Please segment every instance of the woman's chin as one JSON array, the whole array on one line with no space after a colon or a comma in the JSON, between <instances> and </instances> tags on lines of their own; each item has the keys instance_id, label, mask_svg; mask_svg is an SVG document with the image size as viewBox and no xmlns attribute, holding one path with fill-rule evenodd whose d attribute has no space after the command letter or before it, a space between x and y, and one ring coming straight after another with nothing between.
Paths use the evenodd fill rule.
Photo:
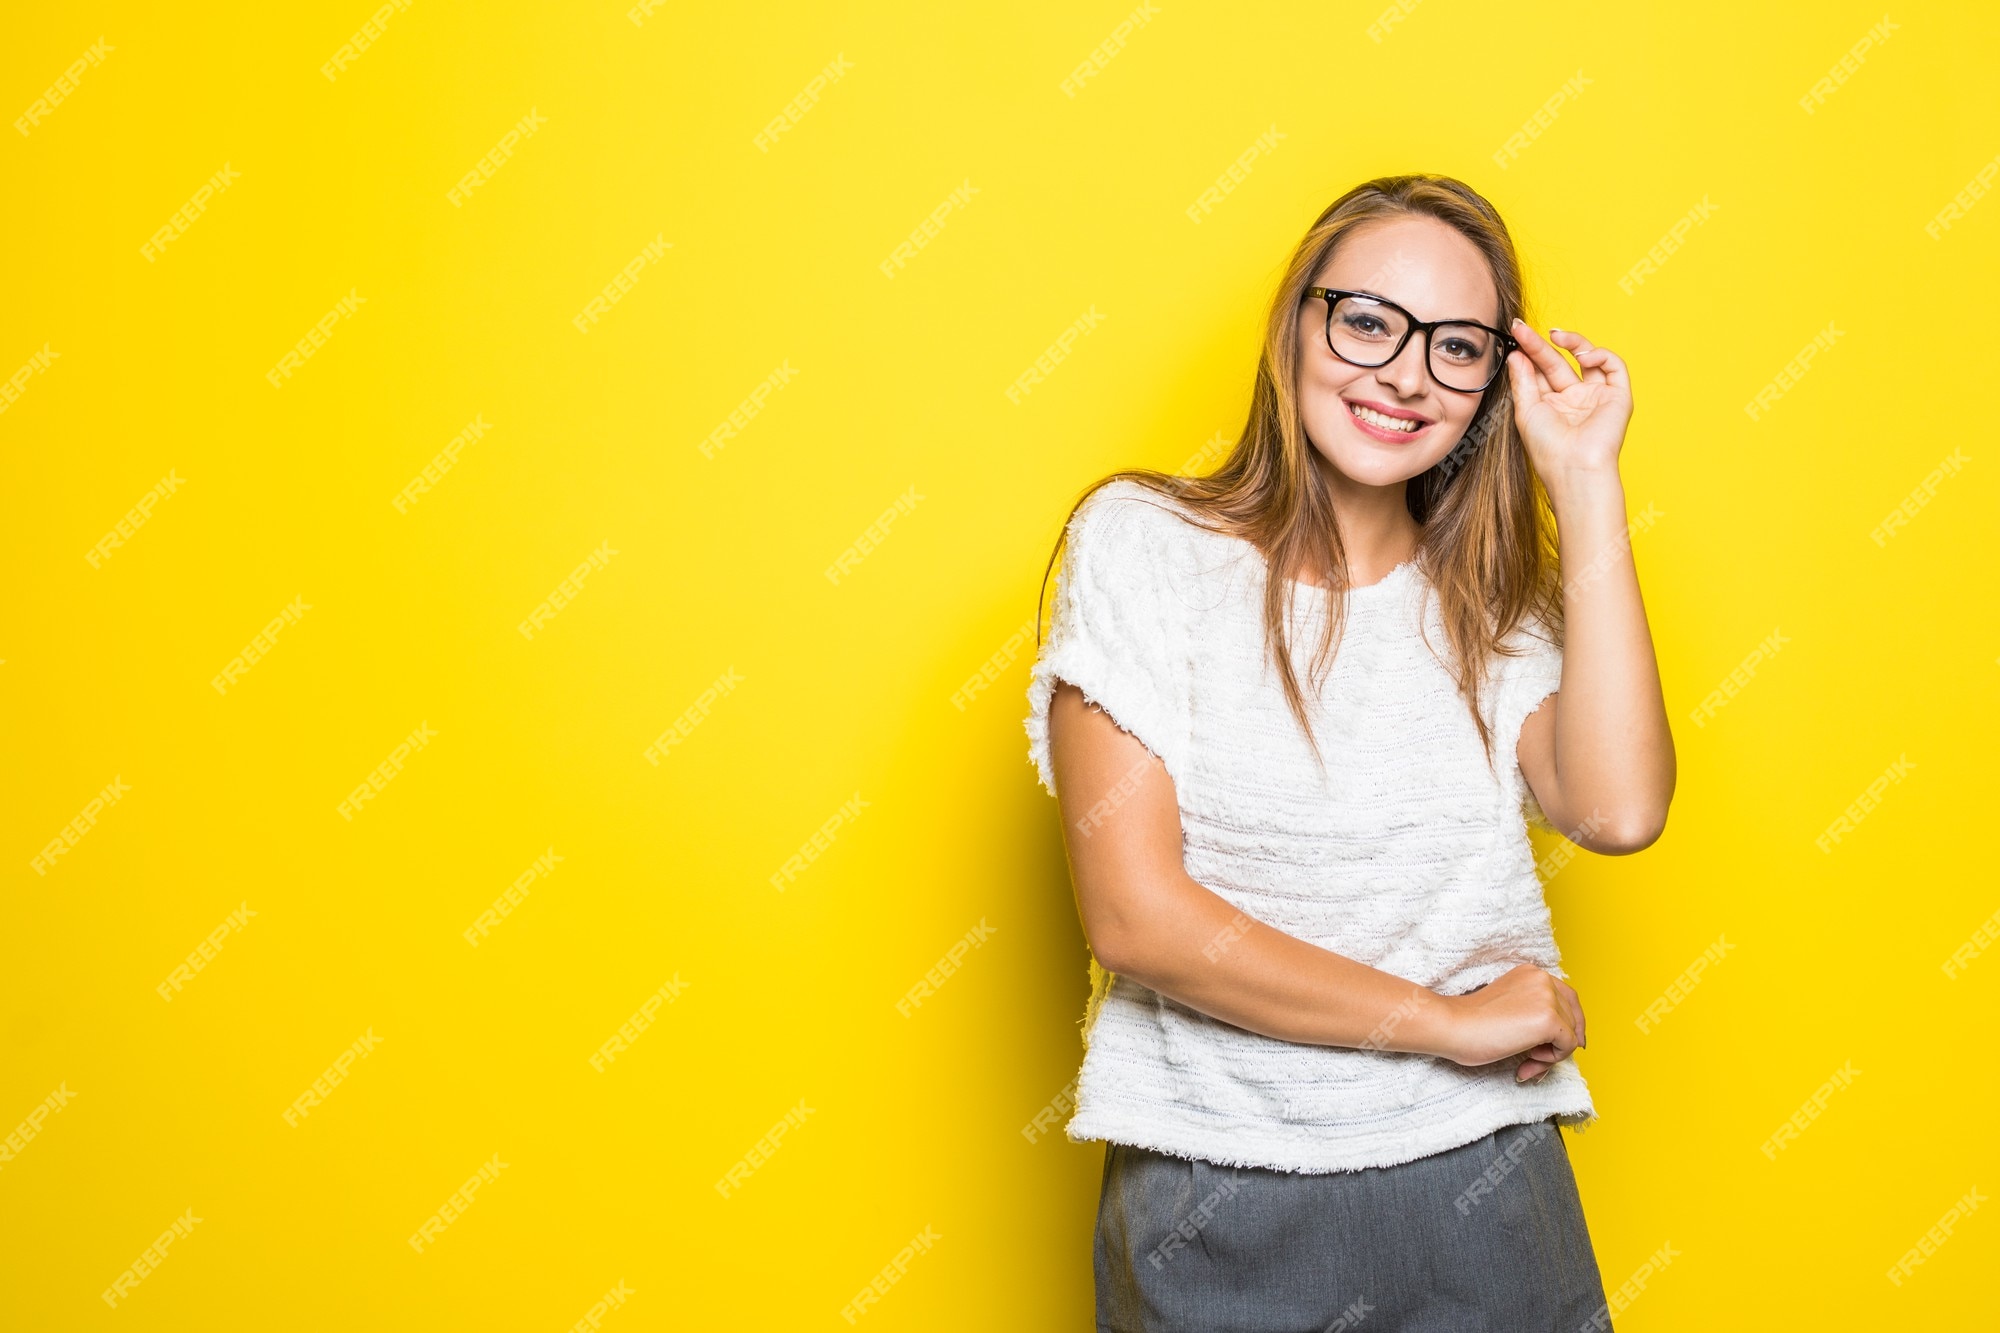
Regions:
<instances>
[{"instance_id":1,"label":"woman's chin","mask_svg":"<svg viewBox=\"0 0 2000 1333\"><path fill-rule=\"evenodd\" d=\"M1370 487L1391 487L1419 476L1431 466L1431 462L1406 452L1398 452L1394 446L1372 446L1365 442L1358 447L1319 451L1321 460L1329 465L1344 479L1354 485Z\"/></svg>"}]
</instances>

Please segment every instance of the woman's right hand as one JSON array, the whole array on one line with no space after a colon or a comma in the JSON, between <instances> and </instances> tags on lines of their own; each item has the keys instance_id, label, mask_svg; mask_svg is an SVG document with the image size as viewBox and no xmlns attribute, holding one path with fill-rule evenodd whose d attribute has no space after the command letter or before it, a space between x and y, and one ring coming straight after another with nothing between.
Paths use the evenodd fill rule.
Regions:
<instances>
[{"instance_id":1,"label":"woman's right hand","mask_svg":"<svg viewBox=\"0 0 2000 1333\"><path fill-rule=\"evenodd\" d=\"M1484 986L1463 995L1447 997L1450 1007L1443 1056L1464 1067L1488 1064L1517 1055L1524 1057L1514 1076L1519 1083L1539 1077L1578 1048L1587 1044L1583 1011L1576 991L1563 981L1533 964L1521 964Z\"/></svg>"}]
</instances>

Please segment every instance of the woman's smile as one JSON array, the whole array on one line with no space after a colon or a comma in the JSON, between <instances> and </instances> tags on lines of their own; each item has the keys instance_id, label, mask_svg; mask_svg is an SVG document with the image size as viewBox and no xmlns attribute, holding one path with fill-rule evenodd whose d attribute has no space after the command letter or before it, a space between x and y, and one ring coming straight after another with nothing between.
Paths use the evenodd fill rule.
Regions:
<instances>
[{"instance_id":1,"label":"woman's smile","mask_svg":"<svg viewBox=\"0 0 2000 1333\"><path fill-rule=\"evenodd\" d=\"M1349 417L1360 431L1369 438L1386 443L1405 444L1424 437L1434 423L1414 414L1344 399Z\"/></svg>"}]
</instances>

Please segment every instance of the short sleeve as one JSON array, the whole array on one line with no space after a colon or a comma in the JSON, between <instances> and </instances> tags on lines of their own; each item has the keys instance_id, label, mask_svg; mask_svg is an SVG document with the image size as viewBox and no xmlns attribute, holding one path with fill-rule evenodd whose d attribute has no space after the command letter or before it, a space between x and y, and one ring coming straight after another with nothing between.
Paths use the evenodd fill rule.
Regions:
<instances>
[{"instance_id":1,"label":"short sleeve","mask_svg":"<svg viewBox=\"0 0 2000 1333\"><path fill-rule=\"evenodd\" d=\"M1048 709L1058 681L1068 681L1159 758L1178 782L1189 724L1185 645L1186 609L1174 589L1176 529L1186 521L1165 506L1172 503L1133 482L1110 482L1089 497L1072 518L1057 579L1051 626L1031 670L1028 694L1029 757L1049 794L1056 794L1048 731Z\"/></svg>"},{"instance_id":2,"label":"short sleeve","mask_svg":"<svg viewBox=\"0 0 2000 1333\"><path fill-rule=\"evenodd\" d=\"M1560 689L1563 651L1543 625L1521 627L1507 642L1524 651L1522 656L1498 658L1498 681L1493 728L1496 764L1519 783L1523 817L1530 826L1559 833L1546 818L1518 766L1517 746L1525 721L1549 696Z\"/></svg>"}]
</instances>

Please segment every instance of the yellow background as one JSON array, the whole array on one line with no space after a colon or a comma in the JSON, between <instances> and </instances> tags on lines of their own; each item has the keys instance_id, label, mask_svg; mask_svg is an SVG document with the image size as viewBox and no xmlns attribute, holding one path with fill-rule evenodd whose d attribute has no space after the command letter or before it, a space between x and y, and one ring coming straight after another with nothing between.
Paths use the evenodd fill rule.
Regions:
<instances>
[{"instance_id":1,"label":"yellow background","mask_svg":"<svg viewBox=\"0 0 2000 1333\"><path fill-rule=\"evenodd\" d=\"M1933 239L1923 227L2000 149L1990 6L1917 5L1813 115L1797 102L1884 14L1875 7L1417 5L1378 43L1369 5L1164 5L1074 98L1059 87L1132 7L663 6L636 26L620 2L537 6L414 0L336 82L319 73L371 6L33 6L16 15L0 63L9 122L101 36L113 49L27 137L0 124L7 279L0 378L48 344L59 356L0 417L6 595L0 686L7 713L0 1135L65 1082L76 1096L0 1173L0 1323L11 1328L568 1328L622 1278L636 1294L606 1328L848 1328L839 1310L925 1226L937 1235L862 1328L1085 1329L1101 1148L1020 1131L1075 1076L1087 972L1054 808L1025 760L1025 653L967 709L950 698L1030 615L1061 516L1082 485L1118 465L1175 466L1242 421L1267 293L1303 228L1352 183L1407 169L1457 174L1495 200L1524 254L1535 324L1577 328L1629 360L1638 404L1623 464L1631 507L1660 515L1634 542L1680 750L1679 794L1663 841L1629 860L1579 855L1551 883L1560 940L1592 1021L1587 1067L1603 1120L1569 1142L1608 1290L1666 1243L1679 1255L1619 1317L1619 1328L1970 1327L1989 1306L2000 1219L1981 1209L1898 1289L1884 1273L1969 1188L2000 1188L1990 1051L2000 956L1947 980L1940 965L2000 904L1990 854L1996 675L1992 337L2000 202ZM186 1208L204 1220L114 1312L97 1295ZM422 722L438 736L352 823L335 806ZM280 390L263 373L350 289L367 301ZM114 776L132 789L46 876L28 862ZM404 1240L494 1153L509 1166L424 1254ZM548 847L565 859L476 950L460 934ZM1649 1036L1632 1021L1720 934L1736 947ZM1742 406L1830 321L1844 335L1760 422ZM153 988L242 902L257 914L170 1004ZM1863 1072L1775 1162L1758 1146L1847 1061ZM587 336L570 321L657 234L673 246ZM1831 855L1813 841L1899 755L1915 768ZM225 163L241 176L155 263L139 247ZM602 542L618 553L532 642L514 627ZM208 681L296 596L311 608L225 697ZM658 768L641 754L727 668L744 680ZM492 429L405 515L390 499L478 414ZM674 975L688 990L603 1073L587 1057ZM1021 404L1004 389L1091 306L1105 321ZM99 569L83 556L170 469L186 483ZM382 1044L297 1128L281 1112L369 1029ZM696 446L784 361L797 377L714 459ZM547 122L462 208L446 194L531 109ZM857 791L868 807L783 895L768 880ZM801 1099L814 1111L732 1198L713 1184ZM1958 447L1972 460L1885 546L1869 532ZM1272 125L1285 136L1199 226L1182 211ZM876 266L964 181L979 191L892 281ZM894 1002L982 920L995 933L909 1018ZM821 572L912 485L923 498L837 587ZM1775 628L1789 641L1705 727L1688 715ZM1636 292L1616 280L1703 199L1716 213ZM1491 156L1578 69L1591 82L1504 171ZM752 138L840 55L853 66L767 153Z\"/></svg>"}]
</instances>

